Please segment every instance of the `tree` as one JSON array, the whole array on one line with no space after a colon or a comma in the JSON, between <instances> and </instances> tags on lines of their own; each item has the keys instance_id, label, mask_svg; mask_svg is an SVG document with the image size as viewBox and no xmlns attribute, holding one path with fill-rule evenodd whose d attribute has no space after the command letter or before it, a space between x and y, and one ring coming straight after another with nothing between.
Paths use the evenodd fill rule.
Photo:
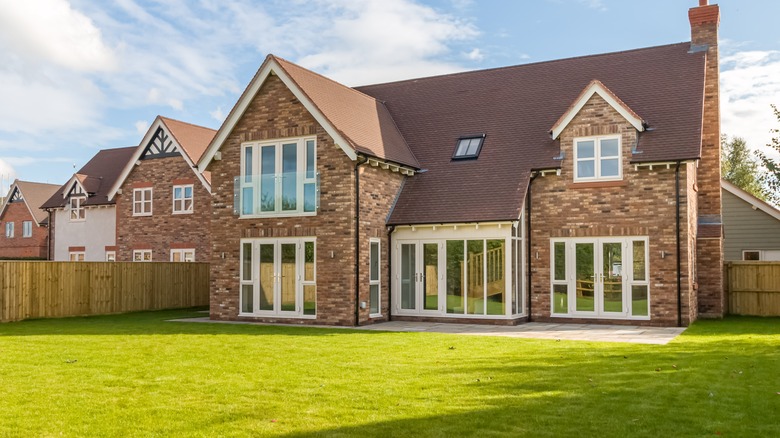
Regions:
<instances>
[{"instance_id":1,"label":"tree","mask_svg":"<svg viewBox=\"0 0 780 438\"><path fill-rule=\"evenodd\" d=\"M780 204L780 160L768 156L762 151L757 151L756 153L766 170L765 174L762 178L762 182L767 189L767 199L776 205ZM774 128L769 131L775 135L767 146L770 148L780 155L780 128ZM780 124L780 112L776 105L771 105L775 116Z\"/></svg>"},{"instance_id":2,"label":"tree","mask_svg":"<svg viewBox=\"0 0 780 438\"><path fill-rule=\"evenodd\" d=\"M763 200L767 200L767 192L762 183L763 173L763 167L757 158L753 156L744 139L740 137L733 137L730 142L725 134L721 139L722 158L721 163L721 170L722 178L727 181Z\"/></svg>"}]
</instances>

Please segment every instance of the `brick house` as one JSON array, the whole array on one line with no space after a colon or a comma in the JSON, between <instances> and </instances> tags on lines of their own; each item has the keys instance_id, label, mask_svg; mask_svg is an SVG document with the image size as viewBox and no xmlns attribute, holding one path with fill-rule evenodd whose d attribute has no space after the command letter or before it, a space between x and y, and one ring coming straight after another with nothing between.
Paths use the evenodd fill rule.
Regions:
<instances>
[{"instance_id":1,"label":"brick house","mask_svg":"<svg viewBox=\"0 0 780 438\"><path fill-rule=\"evenodd\" d=\"M125 167L136 147L126 147L101 150L51 196L41 207L49 212L51 219L51 250L50 259L57 261L116 261L116 215L115 202L108 199L108 192Z\"/></svg>"},{"instance_id":2,"label":"brick house","mask_svg":"<svg viewBox=\"0 0 780 438\"><path fill-rule=\"evenodd\" d=\"M723 313L717 30L720 10L704 1L689 11L692 42L546 62L350 88L269 54L197 164L200 170L212 172L212 319L347 325L365 324L389 319L510 324L527 321L594 322L672 326L685 325L699 317L720 317Z\"/></svg>"},{"instance_id":3,"label":"brick house","mask_svg":"<svg viewBox=\"0 0 780 438\"><path fill-rule=\"evenodd\" d=\"M0 207L0 228L3 232L0 236L0 259L47 259L49 240L49 215L40 206L59 187L55 185L23 181L17 179L11 186L4 203Z\"/></svg>"},{"instance_id":4,"label":"brick house","mask_svg":"<svg viewBox=\"0 0 780 438\"><path fill-rule=\"evenodd\" d=\"M159 116L152 124L110 190L107 198L116 202L116 256L118 261L207 261L211 260L210 233L203 230L211 217L210 184L210 172L199 172L195 165L214 136L215 130Z\"/></svg>"}]
</instances>

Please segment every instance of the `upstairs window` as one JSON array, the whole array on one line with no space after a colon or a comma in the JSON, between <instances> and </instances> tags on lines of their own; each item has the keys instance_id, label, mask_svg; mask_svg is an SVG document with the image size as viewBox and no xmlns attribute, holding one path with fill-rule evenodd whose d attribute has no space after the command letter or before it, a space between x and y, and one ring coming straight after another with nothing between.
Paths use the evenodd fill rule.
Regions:
<instances>
[{"instance_id":1,"label":"upstairs window","mask_svg":"<svg viewBox=\"0 0 780 438\"><path fill-rule=\"evenodd\" d=\"M607 137L598 137L580 138L574 140L574 181L587 181L618 180L622 179L622 161L620 151L620 140L619 136L611 136Z\"/></svg>"},{"instance_id":2,"label":"upstairs window","mask_svg":"<svg viewBox=\"0 0 780 438\"><path fill-rule=\"evenodd\" d=\"M455 159L462 159L477 158L481 150L485 136L483 133L482 135L474 136L462 137L458 140L455 152L452 158Z\"/></svg>"},{"instance_id":3,"label":"upstairs window","mask_svg":"<svg viewBox=\"0 0 780 438\"><path fill-rule=\"evenodd\" d=\"M82 204L85 202L85 198L81 197L70 197L70 221L81 221L85 220L85 210Z\"/></svg>"},{"instance_id":4,"label":"upstairs window","mask_svg":"<svg viewBox=\"0 0 780 438\"><path fill-rule=\"evenodd\" d=\"M13 238L14 236L14 222L7 222L5 225L5 237L8 238Z\"/></svg>"},{"instance_id":5,"label":"upstairs window","mask_svg":"<svg viewBox=\"0 0 780 438\"><path fill-rule=\"evenodd\" d=\"M185 214L193 212L193 184L188 185L177 185L173 186L173 214Z\"/></svg>"},{"instance_id":6,"label":"upstairs window","mask_svg":"<svg viewBox=\"0 0 780 438\"><path fill-rule=\"evenodd\" d=\"M32 236L32 221L23 221L23 236L21 237L28 238Z\"/></svg>"},{"instance_id":7,"label":"upstairs window","mask_svg":"<svg viewBox=\"0 0 780 438\"><path fill-rule=\"evenodd\" d=\"M139 189L134 189L133 194L133 216L152 216L152 197L153 193L152 188L141 188Z\"/></svg>"},{"instance_id":8,"label":"upstairs window","mask_svg":"<svg viewBox=\"0 0 780 438\"><path fill-rule=\"evenodd\" d=\"M243 216L278 216L315 215L318 205L318 174L316 170L316 142L314 138L291 139L244 144L242 151L241 175L235 179L236 212Z\"/></svg>"}]
</instances>

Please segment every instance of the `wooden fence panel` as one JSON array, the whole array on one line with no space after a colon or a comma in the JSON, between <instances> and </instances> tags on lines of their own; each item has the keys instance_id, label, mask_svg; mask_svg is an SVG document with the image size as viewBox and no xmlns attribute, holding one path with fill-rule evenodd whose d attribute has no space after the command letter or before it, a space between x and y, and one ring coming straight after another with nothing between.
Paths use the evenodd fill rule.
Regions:
<instances>
[{"instance_id":1,"label":"wooden fence panel","mask_svg":"<svg viewBox=\"0 0 780 438\"><path fill-rule=\"evenodd\" d=\"M15 321L30 318L40 318L106 314L136 311L203 306L209 305L209 265L204 263L171 263L163 262L141 263L83 262L1 261L0 266L0 322Z\"/></svg>"},{"instance_id":2,"label":"wooden fence panel","mask_svg":"<svg viewBox=\"0 0 780 438\"><path fill-rule=\"evenodd\" d=\"M738 262L726 262L726 281L729 309L729 313L743 315L774 316L780 316L780 262L740 261Z\"/></svg>"}]
</instances>

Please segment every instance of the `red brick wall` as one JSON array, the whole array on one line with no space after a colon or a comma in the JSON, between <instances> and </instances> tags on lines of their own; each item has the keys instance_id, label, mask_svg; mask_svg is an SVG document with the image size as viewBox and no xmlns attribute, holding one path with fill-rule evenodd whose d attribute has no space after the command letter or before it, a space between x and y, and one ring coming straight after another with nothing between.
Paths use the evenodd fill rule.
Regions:
<instances>
[{"instance_id":1,"label":"red brick wall","mask_svg":"<svg viewBox=\"0 0 780 438\"><path fill-rule=\"evenodd\" d=\"M702 154L698 171L699 219L714 223L721 223L722 206L720 180L720 137L719 60L718 45L719 7L714 4L690 9L689 14L692 45L708 45L706 63L702 134ZM699 264L697 268L698 274L699 313L704 317L722 317L724 312L723 253L722 239L715 239L719 242L699 242L697 258Z\"/></svg>"},{"instance_id":2,"label":"red brick wall","mask_svg":"<svg viewBox=\"0 0 780 438\"><path fill-rule=\"evenodd\" d=\"M560 176L537 177L532 184L531 244L532 278L531 291L533 321L565 321L550 317L550 238L614 236L649 236L650 309L651 320L634 324L677 325L677 279L675 205L675 170L673 164L668 170L665 166L635 170L629 162L632 156L631 149L636 140L636 130L599 96L594 95L560 136L561 149L565 153ZM573 184L573 141L574 137L615 134L621 134L624 180L599 187L594 184ZM688 253L692 252L686 218L696 214L689 210L696 201L690 200L688 166L680 168L682 276L682 305L683 321L686 325L691 319L689 308L692 292L692 278Z\"/></svg>"},{"instance_id":3,"label":"red brick wall","mask_svg":"<svg viewBox=\"0 0 780 438\"><path fill-rule=\"evenodd\" d=\"M354 225L355 219L354 164L276 76L269 76L221 148L222 161L212 161L208 170L212 171L213 207L211 226L213 254L211 276L211 302L210 313L212 319L239 319L239 277L240 239L256 237L316 237L317 289L317 320L279 320L287 322L345 325L354 325ZM320 208L316 216L250 219L239 219L233 212L234 177L240 175L241 143L255 140L317 135L317 169L320 174ZM268 318L242 318L263 321L274 321Z\"/></svg>"},{"instance_id":4,"label":"red brick wall","mask_svg":"<svg viewBox=\"0 0 780 438\"><path fill-rule=\"evenodd\" d=\"M47 242L48 228L45 226L38 226L35 220L31 215L27 206L24 202L9 203L0 219L0 258L40 258L45 259L47 256ZM27 238L23 237L23 221L32 221L32 236ZM14 222L14 238L5 238L5 227L7 222Z\"/></svg>"},{"instance_id":5,"label":"red brick wall","mask_svg":"<svg viewBox=\"0 0 780 438\"><path fill-rule=\"evenodd\" d=\"M367 303L366 309L360 309L360 318L361 322L370 320L369 298L370 294L369 281L370 238L380 238L380 276L381 318L375 318L376 321L388 320L389 310L390 283L389 272L390 261L388 257L390 244L387 234L386 220L401 187L404 176L399 173L366 164L361 166L360 181L360 267L360 300Z\"/></svg>"},{"instance_id":6,"label":"red brick wall","mask_svg":"<svg viewBox=\"0 0 780 438\"><path fill-rule=\"evenodd\" d=\"M152 261L170 261L170 249L185 246L194 248L196 262L208 262L211 258L209 223L211 208L210 195L182 156L142 160L140 165L135 166L121 187L123 193L116 196L117 228L116 244L117 248L117 261L132 261L133 249L153 249ZM193 184L193 214L173 214L173 185L183 182L177 180L187 180ZM133 216L133 187L151 186L153 190L152 216Z\"/></svg>"}]
</instances>

